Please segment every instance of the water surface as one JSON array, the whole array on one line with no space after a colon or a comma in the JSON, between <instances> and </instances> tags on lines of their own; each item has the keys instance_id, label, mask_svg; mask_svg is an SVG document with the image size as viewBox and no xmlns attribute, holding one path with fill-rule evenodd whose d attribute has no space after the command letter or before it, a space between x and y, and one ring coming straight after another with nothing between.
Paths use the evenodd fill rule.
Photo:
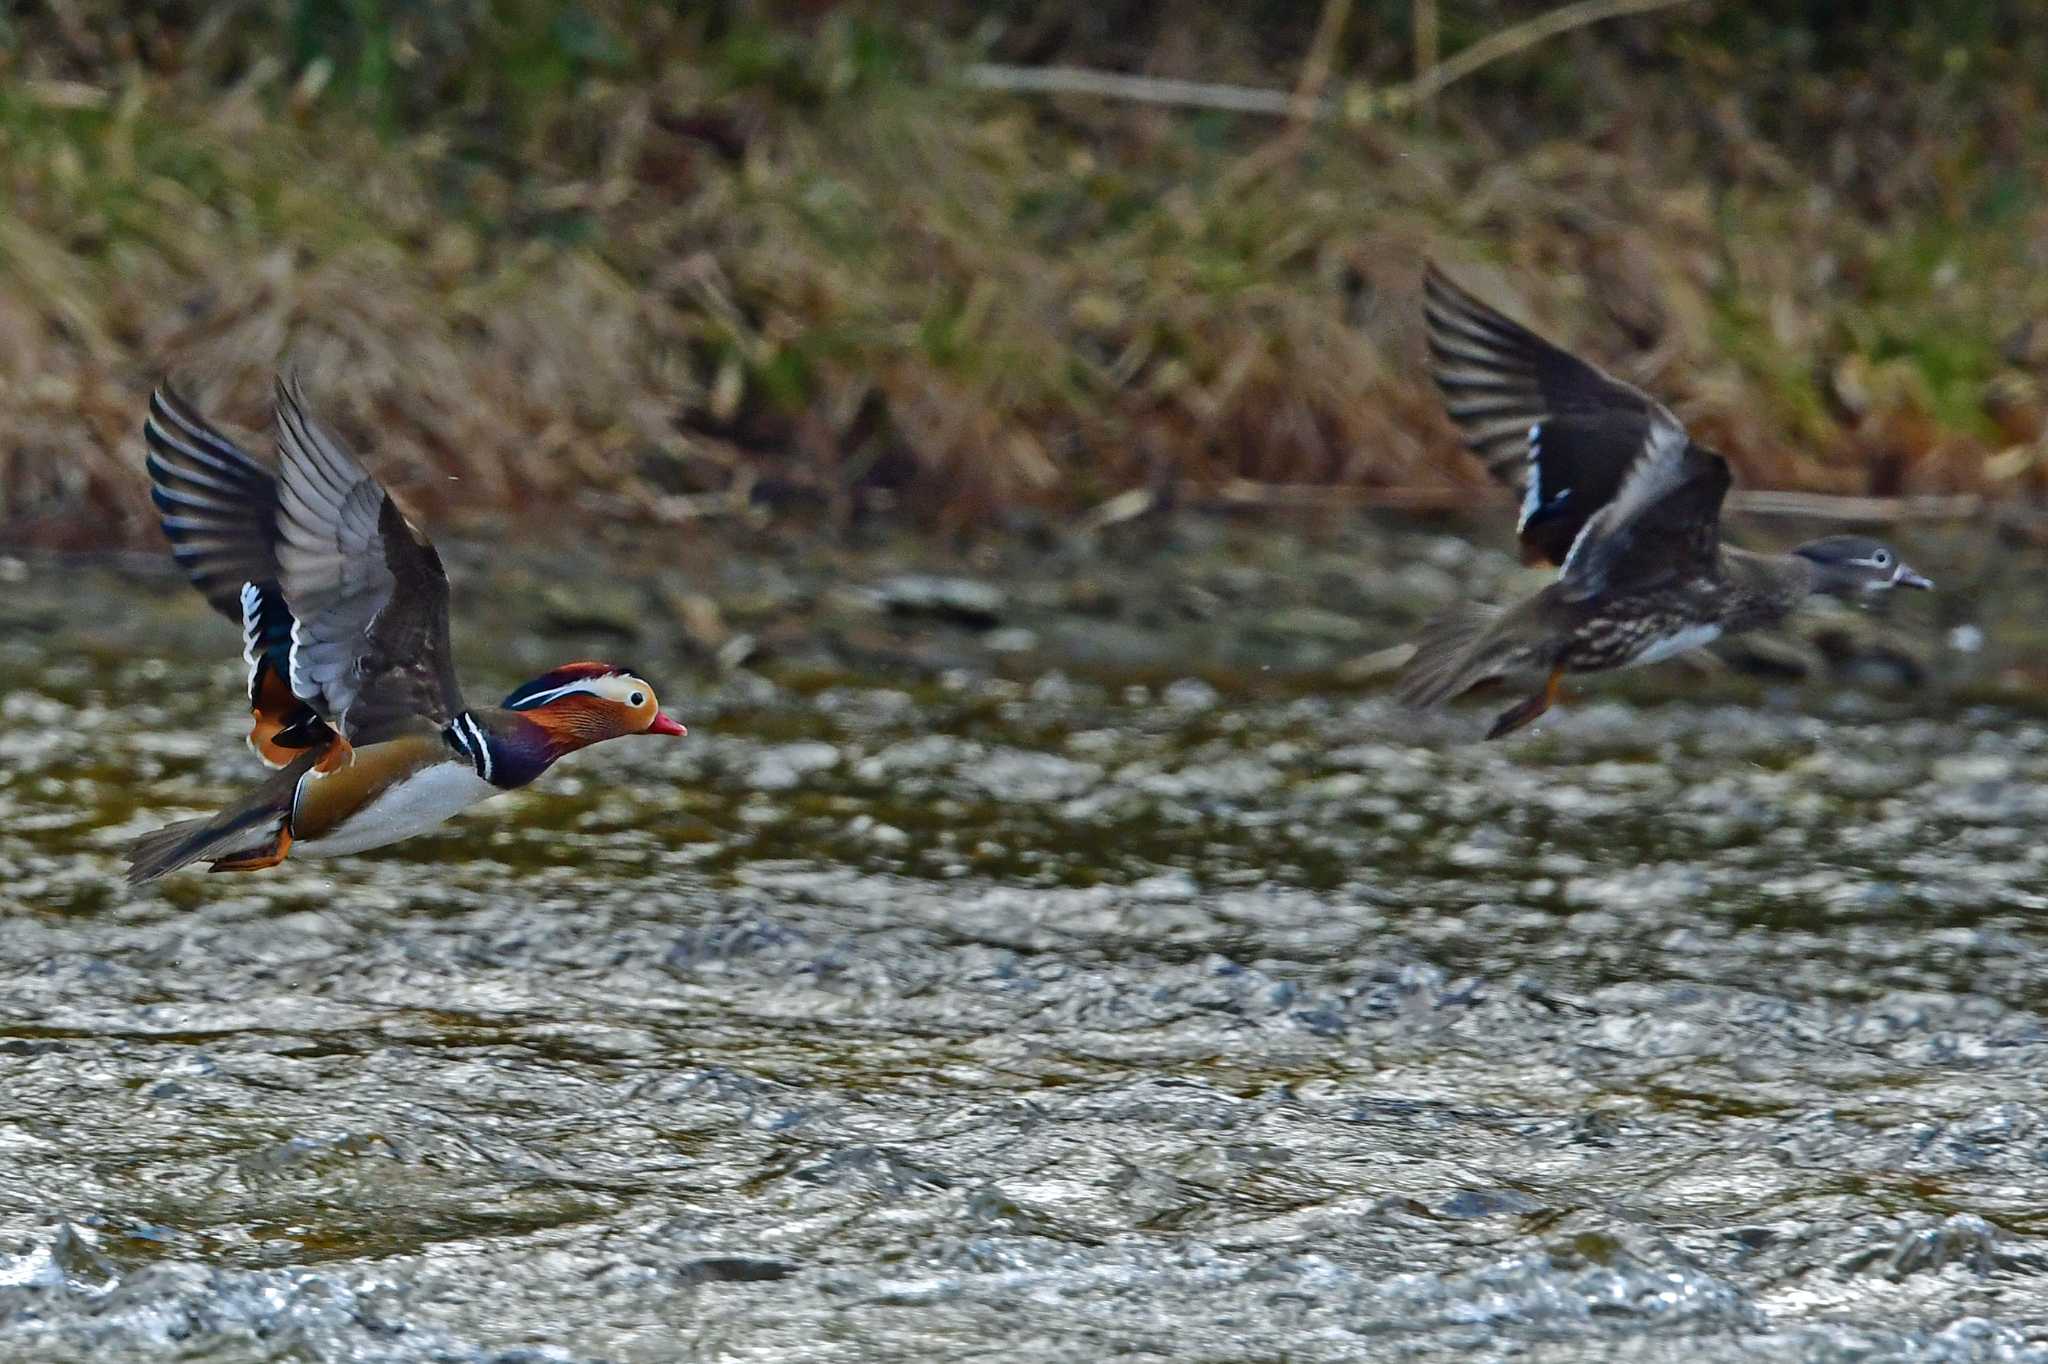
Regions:
<instances>
[{"instance_id":1,"label":"water surface","mask_svg":"<svg viewBox=\"0 0 2048 1364\"><path fill-rule=\"evenodd\" d=\"M2048 849L2048 728L2027 712L1937 691L1657 678L1599 688L1525 739L1480 745L1484 710L1419 722L1364 691L1146 665L1129 676L951 658L943 621L918 640L933 667L710 667L645 636L629 645L692 737L607 745L436 835L365 857L234 877L189 873L137 892L118 881L123 839L225 797L252 772L236 723L233 631L162 579L42 566L14 588L0 660L0 1343L15 1358L428 1361L935 1358L2048 1360ZM616 638L522 640L459 594L465 665L483 696L558 657L630 647Z\"/></svg>"}]
</instances>

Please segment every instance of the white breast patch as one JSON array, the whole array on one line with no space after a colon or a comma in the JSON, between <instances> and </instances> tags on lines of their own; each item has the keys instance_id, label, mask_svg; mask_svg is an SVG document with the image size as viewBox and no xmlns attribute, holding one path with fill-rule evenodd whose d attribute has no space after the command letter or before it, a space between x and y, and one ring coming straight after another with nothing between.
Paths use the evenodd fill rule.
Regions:
<instances>
[{"instance_id":1,"label":"white breast patch","mask_svg":"<svg viewBox=\"0 0 2048 1364\"><path fill-rule=\"evenodd\" d=\"M1722 627L1716 623L1688 627L1671 636L1653 643L1623 666L1640 666L1664 660L1712 642L1722 634Z\"/></svg>"},{"instance_id":2,"label":"white breast patch","mask_svg":"<svg viewBox=\"0 0 2048 1364\"><path fill-rule=\"evenodd\" d=\"M436 826L470 806L502 793L499 788L482 780L470 766L457 762L438 762L417 772L386 790L319 839L293 843L291 856L325 857L354 853L400 841ZM301 779L300 792L305 791L305 783L323 779L311 772Z\"/></svg>"}]
</instances>

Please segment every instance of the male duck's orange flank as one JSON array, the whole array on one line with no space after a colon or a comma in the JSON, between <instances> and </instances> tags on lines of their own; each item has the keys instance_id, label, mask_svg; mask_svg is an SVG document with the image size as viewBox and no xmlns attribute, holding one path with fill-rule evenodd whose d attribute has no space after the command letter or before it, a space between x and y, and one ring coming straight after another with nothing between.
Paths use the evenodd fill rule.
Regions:
<instances>
[{"instance_id":1,"label":"male duck's orange flank","mask_svg":"<svg viewBox=\"0 0 2048 1364\"><path fill-rule=\"evenodd\" d=\"M447 579L434 547L334 435L312 418L296 383L279 383L277 473L261 465L202 418L166 384L153 395L144 430L153 498L177 559L209 602L242 626L252 716L251 745L276 774L216 816L174 823L133 843L129 879L141 883L200 860L216 871L269 868L287 857L352 854L408 838L493 795L528 784L566 753L629 733L683 736L685 728L660 710L651 687L629 669L593 662L568 663L514 690L499 707L466 707L457 684L450 648Z\"/></svg>"}]
</instances>

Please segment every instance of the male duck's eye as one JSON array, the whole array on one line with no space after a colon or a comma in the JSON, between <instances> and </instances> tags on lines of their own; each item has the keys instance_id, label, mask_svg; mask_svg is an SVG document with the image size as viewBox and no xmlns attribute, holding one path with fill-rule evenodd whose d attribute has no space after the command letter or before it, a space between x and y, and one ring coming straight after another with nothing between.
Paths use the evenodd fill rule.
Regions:
<instances>
[{"instance_id":1,"label":"male duck's eye","mask_svg":"<svg viewBox=\"0 0 2048 1364\"><path fill-rule=\"evenodd\" d=\"M642 705L645 701L645 694L639 691L633 691L629 698L629 704L635 707Z\"/></svg>"}]
</instances>

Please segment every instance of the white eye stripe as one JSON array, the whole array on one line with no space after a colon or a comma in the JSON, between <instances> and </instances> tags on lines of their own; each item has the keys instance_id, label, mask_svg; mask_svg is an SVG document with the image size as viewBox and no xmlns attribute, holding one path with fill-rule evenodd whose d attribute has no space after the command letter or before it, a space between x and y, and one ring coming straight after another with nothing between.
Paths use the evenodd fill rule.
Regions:
<instances>
[{"instance_id":1,"label":"white eye stripe","mask_svg":"<svg viewBox=\"0 0 2048 1364\"><path fill-rule=\"evenodd\" d=\"M597 694L586 682L580 680L523 698L519 703L519 708L524 709L546 704L570 694Z\"/></svg>"},{"instance_id":2,"label":"white eye stripe","mask_svg":"<svg viewBox=\"0 0 2048 1364\"><path fill-rule=\"evenodd\" d=\"M546 705L570 695L588 695L612 702L637 706L644 702L644 684L632 685L625 676L616 674L593 678L581 678L524 698L517 703L517 709L531 709ZM629 701L629 693L640 699Z\"/></svg>"}]
</instances>

